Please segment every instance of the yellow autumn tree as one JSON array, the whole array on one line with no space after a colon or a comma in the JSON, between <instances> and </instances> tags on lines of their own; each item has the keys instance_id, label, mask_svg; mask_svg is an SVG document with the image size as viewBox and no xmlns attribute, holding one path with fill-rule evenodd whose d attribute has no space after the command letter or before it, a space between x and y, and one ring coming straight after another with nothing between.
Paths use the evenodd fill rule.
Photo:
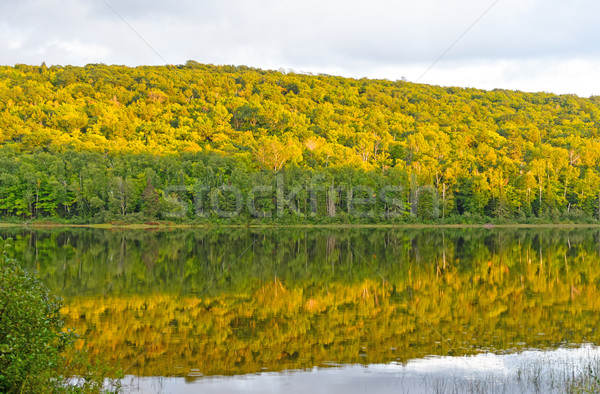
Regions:
<instances>
[{"instance_id":1,"label":"yellow autumn tree","mask_svg":"<svg viewBox=\"0 0 600 394\"><path fill-rule=\"evenodd\" d=\"M283 140L276 136L262 136L253 147L254 158L264 167L277 172L282 169L287 162L297 162L301 160L302 156L302 150L297 142L290 138Z\"/></svg>"}]
</instances>

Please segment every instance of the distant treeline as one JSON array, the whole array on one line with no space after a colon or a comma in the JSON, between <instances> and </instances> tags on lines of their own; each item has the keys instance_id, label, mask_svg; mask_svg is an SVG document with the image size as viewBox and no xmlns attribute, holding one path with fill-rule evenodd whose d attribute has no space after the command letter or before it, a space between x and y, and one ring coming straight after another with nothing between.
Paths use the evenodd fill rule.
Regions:
<instances>
[{"instance_id":1,"label":"distant treeline","mask_svg":"<svg viewBox=\"0 0 600 394\"><path fill-rule=\"evenodd\" d=\"M245 221L254 217L265 221L322 222L363 222L527 220L595 221L600 215L600 98L565 95L435 87L400 81L352 79L322 75L291 74L240 67L204 65L191 61L179 66L129 68L121 66L89 65L85 67L31 66L0 67L0 216L22 220L49 217L83 221L182 219Z\"/></svg>"}]
</instances>

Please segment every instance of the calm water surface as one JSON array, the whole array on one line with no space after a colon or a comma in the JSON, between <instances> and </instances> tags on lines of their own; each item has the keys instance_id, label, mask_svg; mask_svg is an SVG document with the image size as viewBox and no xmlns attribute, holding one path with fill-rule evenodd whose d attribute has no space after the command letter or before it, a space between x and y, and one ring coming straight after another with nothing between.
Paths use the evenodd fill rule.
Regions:
<instances>
[{"instance_id":1,"label":"calm water surface","mask_svg":"<svg viewBox=\"0 0 600 394\"><path fill-rule=\"evenodd\" d=\"M12 255L38 274L51 289L65 298L67 322L88 339L92 352L107 362L119 364L128 374L128 390L168 392L192 391L213 392L305 392L366 392L375 391L402 392L439 391L480 383L485 391L528 391L523 382L533 376L562 376L599 359L596 346L600 343L600 229L555 229L339 229L243 229L140 231L85 229L24 230L2 228L0 235L13 237Z\"/></svg>"}]
</instances>

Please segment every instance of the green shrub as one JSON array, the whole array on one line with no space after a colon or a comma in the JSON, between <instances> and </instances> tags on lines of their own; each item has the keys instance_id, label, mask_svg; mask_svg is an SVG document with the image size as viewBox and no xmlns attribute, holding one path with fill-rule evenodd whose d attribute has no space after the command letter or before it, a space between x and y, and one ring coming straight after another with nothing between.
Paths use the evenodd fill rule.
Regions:
<instances>
[{"instance_id":1,"label":"green shrub","mask_svg":"<svg viewBox=\"0 0 600 394\"><path fill-rule=\"evenodd\" d=\"M77 392L96 392L102 389L106 371L101 371L102 366L93 365L89 362L86 351L73 351L67 360L66 352L78 337L75 333L64 329L64 321L60 313L62 302L60 298L52 295L46 287L34 276L19 266L16 261L7 257L4 248L4 242L0 241L0 393Z\"/></svg>"},{"instance_id":2,"label":"green shrub","mask_svg":"<svg viewBox=\"0 0 600 394\"><path fill-rule=\"evenodd\" d=\"M13 260L8 258L3 254L0 258L0 392L32 392L47 391L55 380L51 373L60 367L62 361L61 352L76 339L73 333L61 331L64 323L60 313L61 303L60 299L51 295L48 290L40 281L23 269Z\"/></svg>"}]
</instances>

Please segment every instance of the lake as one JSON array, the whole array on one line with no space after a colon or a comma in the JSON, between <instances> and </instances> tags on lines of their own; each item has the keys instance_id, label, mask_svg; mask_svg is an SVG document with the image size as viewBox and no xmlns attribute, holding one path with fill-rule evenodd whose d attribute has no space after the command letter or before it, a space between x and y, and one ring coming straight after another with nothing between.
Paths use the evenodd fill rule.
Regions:
<instances>
[{"instance_id":1,"label":"lake","mask_svg":"<svg viewBox=\"0 0 600 394\"><path fill-rule=\"evenodd\" d=\"M0 236L14 238L9 252L65 300L66 322L88 340L92 354L126 372L125 390L132 392L362 392L498 392L563 390L573 377L599 365L600 322L600 228L419 228L299 228L261 229L239 228L144 230L73 228L36 229L0 229Z\"/></svg>"}]
</instances>

